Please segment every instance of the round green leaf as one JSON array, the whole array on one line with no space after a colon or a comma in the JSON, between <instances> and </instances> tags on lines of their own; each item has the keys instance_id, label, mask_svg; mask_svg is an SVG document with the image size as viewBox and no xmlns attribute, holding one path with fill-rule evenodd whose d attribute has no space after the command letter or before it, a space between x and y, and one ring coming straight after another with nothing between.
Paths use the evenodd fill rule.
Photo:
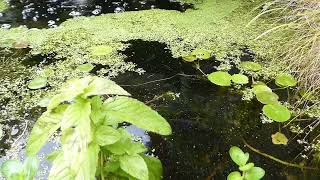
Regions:
<instances>
[{"instance_id":1,"label":"round green leaf","mask_svg":"<svg viewBox=\"0 0 320 180\"><path fill-rule=\"evenodd\" d=\"M231 84L231 80L232 76L228 73L227 72L217 71L218 72L214 72L208 75L208 79L213 83L220 86L230 86Z\"/></svg>"},{"instance_id":2,"label":"round green leaf","mask_svg":"<svg viewBox=\"0 0 320 180\"><path fill-rule=\"evenodd\" d=\"M17 160L8 160L4 162L1 167L1 171L2 175L3 175L7 178L5 179L10 179L10 177L15 176L23 176L23 165Z\"/></svg>"},{"instance_id":3,"label":"round green leaf","mask_svg":"<svg viewBox=\"0 0 320 180\"><path fill-rule=\"evenodd\" d=\"M280 74L276 77L275 82L276 84L281 87L285 87L296 86L297 82L293 76L289 74Z\"/></svg>"},{"instance_id":4,"label":"round green leaf","mask_svg":"<svg viewBox=\"0 0 320 180\"><path fill-rule=\"evenodd\" d=\"M245 175L245 179L248 180L259 180L263 178L265 174L265 172L262 168L258 167L254 167L250 169L251 170L246 171Z\"/></svg>"},{"instance_id":5,"label":"round green leaf","mask_svg":"<svg viewBox=\"0 0 320 180\"><path fill-rule=\"evenodd\" d=\"M249 81L248 77L242 74L236 74L232 75L232 81L237 84L247 84Z\"/></svg>"},{"instance_id":6,"label":"round green leaf","mask_svg":"<svg viewBox=\"0 0 320 180\"><path fill-rule=\"evenodd\" d=\"M209 59L210 57L210 52L206 50L202 49L196 49L192 51L191 56L194 56L198 59Z\"/></svg>"},{"instance_id":7,"label":"round green leaf","mask_svg":"<svg viewBox=\"0 0 320 180\"><path fill-rule=\"evenodd\" d=\"M85 64L83 64L78 66L77 69L82 72L90 72L94 67L95 66L89 63Z\"/></svg>"},{"instance_id":8,"label":"round green leaf","mask_svg":"<svg viewBox=\"0 0 320 180\"><path fill-rule=\"evenodd\" d=\"M39 89L45 87L47 84L47 78L45 77L36 77L36 78L30 81L28 85L28 88L31 89Z\"/></svg>"},{"instance_id":9,"label":"round green leaf","mask_svg":"<svg viewBox=\"0 0 320 180\"><path fill-rule=\"evenodd\" d=\"M257 94L263 92L272 92L272 91L268 86L264 85L255 85L252 89L255 94Z\"/></svg>"},{"instance_id":10,"label":"round green leaf","mask_svg":"<svg viewBox=\"0 0 320 180\"><path fill-rule=\"evenodd\" d=\"M231 158L236 164L240 166L244 166L247 162L249 159L249 155L248 153L244 153L239 147L234 146L229 149L229 154Z\"/></svg>"},{"instance_id":11,"label":"round green leaf","mask_svg":"<svg viewBox=\"0 0 320 180\"><path fill-rule=\"evenodd\" d=\"M279 99L278 95L272 92L266 91L263 91L256 93L256 97L258 101L264 104L269 104L278 103L278 99Z\"/></svg>"},{"instance_id":12,"label":"round green leaf","mask_svg":"<svg viewBox=\"0 0 320 180\"><path fill-rule=\"evenodd\" d=\"M243 180L243 179L240 172L237 171L233 171L235 172L232 172L228 175L227 180Z\"/></svg>"},{"instance_id":13,"label":"round green leaf","mask_svg":"<svg viewBox=\"0 0 320 180\"><path fill-rule=\"evenodd\" d=\"M92 56L104 56L110 54L112 51L112 47L104 45L98 45L100 46L96 46L89 48L90 52Z\"/></svg>"},{"instance_id":14,"label":"round green leaf","mask_svg":"<svg viewBox=\"0 0 320 180\"><path fill-rule=\"evenodd\" d=\"M246 70L254 71L258 71L262 69L262 66L259 64L254 62L248 61L244 61L240 63L240 67L241 67Z\"/></svg>"},{"instance_id":15,"label":"round green leaf","mask_svg":"<svg viewBox=\"0 0 320 180\"><path fill-rule=\"evenodd\" d=\"M278 144L287 145L288 141L287 137L283 134L279 132L276 133L271 135L272 141L273 144L277 144L278 146Z\"/></svg>"},{"instance_id":16,"label":"round green leaf","mask_svg":"<svg viewBox=\"0 0 320 180\"><path fill-rule=\"evenodd\" d=\"M184 56L183 59L184 61L189 62L193 62L198 59L197 58L197 57L193 55L187 55L189 56Z\"/></svg>"},{"instance_id":17,"label":"round green leaf","mask_svg":"<svg viewBox=\"0 0 320 180\"><path fill-rule=\"evenodd\" d=\"M291 112L284 106L280 104L268 104L263 107L263 113L269 118L277 122L284 122L290 119L291 116Z\"/></svg>"},{"instance_id":18,"label":"round green leaf","mask_svg":"<svg viewBox=\"0 0 320 180\"><path fill-rule=\"evenodd\" d=\"M245 172L243 171L247 171L254 167L254 163L249 163L243 166L241 166L240 165L239 170Z\"/></svg>"}]
</instances>

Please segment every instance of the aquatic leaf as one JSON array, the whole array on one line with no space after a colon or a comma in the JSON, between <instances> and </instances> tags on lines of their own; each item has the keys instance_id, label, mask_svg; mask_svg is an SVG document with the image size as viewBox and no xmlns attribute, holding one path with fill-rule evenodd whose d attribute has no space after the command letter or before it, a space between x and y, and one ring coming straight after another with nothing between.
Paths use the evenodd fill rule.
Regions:
<instances>
[{"instance_id":1,"label":"aquatic leaf","mask_svg":"<svg viewBox=\"0 0 320 180\"><path fill-rule=\"evenodd\" d=\"M162 165L160 160L156 158L151 156L141 155L147 165L148 168L149 180L161 180L163 171Z\"/></svg>"},{"instance_id":2,"label":"aquatic leaf","mask_svg":"<svg viewBox=\"0 0 320 180\"><path fill-rule=\"evenodd\" d=\"M47 84L47 78L45 77L37 77L35 78L28 83L28 88L31 89L39 89L45 87Z\"/></svg>"},{"instance_id":3,"label":"aquatic leaf","mask_svg":"<svg viewBox=\"0 0 320 180\"><path fill-rule=\"evenodd\" d=\"M98 45L100 46L96 46L89 48L90 52L92 56L104 56L110 54L112 51L113 50L112 47L104 45Z\"/></svg>"},{"instance_id":4,"label":"aquatic leaf","mask_svg":"<svg viewBox=\"0 0 320 180\"><path fill-rule=\"evenodd\" d=\"M243 69L247 70L256 71L260 71L262 68L263 67L259 64L254 62L248 61L244 61L240 63L240 65Z\"/></svg>"},{"instance_id":5,"label":"aquatic leaf","mask_svg":"<svg viewBox=\"0 0 320 180\"><path fill-rule=\"evenodd\" d=\"M287 145L288 141L287 137L283 134L279 132L276 133L271 135L273 145L274 144L280 144Z\"/></svg>"},{"instance_id":6,"label":"aquatic leaf","mask_svg":"<svg viewBox=\"0 0 320 180\"><path fill-rule=\"evenodd\" d=\"M260 81L254 81L252 85L252 87L254 87L258 85L262 85L267 86L264 82Z\"/></svg>"},{"instance_id":7,"label":"aquatic leaf","mask_svg":"<svg viewBox=\"0 0 320 180\"><path fill-rule=\"evenodd\" d=\"M89 63L85 64L83 64L78 66L77 69L82 72L90 72L94 67L95 66Z\"/></svg>"},{"instance_id":8,"label":"aquatic leaf","mask_svg":"<svg viewBox=\"0 0 320 180\"><path fill-rule=\"evenodd\" d=\"M233 75L232 76L232 81L237 84L245 84L249 83L249 81L248 77L242 74L235 74Z\"/></svg>"},{"instance_id":9,"label":"aquatic leaf","mask_svg":"<svg viewBox=\"0 0 320 180\"><path fill-rule=\"evenodd\" d=\"M24 178L23 170L23 166L20 161L16 160L6 160L1 166L1 172L4 177L8 180L23 180Z\"/></svg>"},{"instance_id":10,"label":"aquatic leaf","mask_svg":"<svg viewBox=\"0 0 320 180\"><path fill-rule=\"evenodd\" d=\"M113 144L121 139L121 135L118 131L111 127L107 125L100 125L95 131L95 139L97 143L101 146L103 146Z\"/></svg>"},{"instance_id":11,"label":"aquatic leaf","mask_svg":"<svg viewBox=\"0 0 320 180\"><path fill-rule=\"evenodd\" d=\"M249 163L243 166L241 166L240 165L239 170L245 172L243 171L248 171L250 169L254 167L254 163Z\"/></svg>"},{"instance_id":12,"label":"aquatic leaf","mask_svg":"<svg viewBox=\"0 0 320 180\"><path fill-rule=\"evenodd\" d=\"M256 94L263 92L272 92L272 91L268 86L264 85L255 85L252 89L255 95Z\"/></svg>"},{"instance_id":13,"label":"aquatic leaf","mask_svg":"<svg viewBox=\"0 0 320 180\"><path fill-rule=\"evenodd\" d=\"M117 97L109 98L104 104L103 110L106 114L106 120L112 122L116 121L121 122L128 122L136 126L145 130L157 133L163 135L170 135L172 132L171 128L168 122L160 115L149 107L143 103L135 99L127 97L121 97Z\"/></svg>"},{"instance_id":14,"label":"aquatic leaf","mask_svg":"<svg viewBox=\"0 0 320 180\"><path fill-rule=\"evenodd\" d=\"M116 82L104 78L96 77L92 77L92 81L90 82L88 86L84 91L83 97L86 97L94 95L101 95L112 94L117 95L130 96L130 94L121 87L115 83Z\"/></svg>"},{"instance_id":15,"label":"aquatic leaf","mask_svg":"<svg viewBox=\"0 0 320 180\"><path fill-rule=\"evenodd\" d=\"M218 71L216 72L214 72L208 75L208 79L213 83L220 86L230 86L231 84L231 78L232 78L230 74L226 72Z\"/></svg>"},{"instance_id":16,"label":"aquatic leaf","mask_svg":"<svg viewBox=\"0 0 320 180\"><path fill-rule=\"evenodd\" d=\"M246 171L245 175L245 179L248 180L259 180L263 178L265 174L265 172L262 168L258 167L254 167L250 169L251 170Z\"/></svg>"},{"instance_id":17,"label":"aquatic leaf","mask_svg":"<svg viewBox=\"0 0 320 180\"><path fill-rule=\"evenodd\" d=\"M37 154L37 153L46 142L54 133L60 126L62 115L61 113L51 112L44 112L36 122L32 130L27 142L26 153L27 151L28 156L33 156Z\"/></svg>"},{"instance_id":18,"label":"aquatic leaf","mask_svg":"<svg viewBox=\"0 0 320 180\"><path fill-rule=\"evenodd\" d=\"M190 55L182 57L183 60L187 62L193 62L198 59L197 58L195 55Z\"/></svg>"},{"instance_id":19,"label":"aquatic leaf","mask_svg":"<svg viewBox=\"0 0 320 180\"><path fill-rule=\"evenodd\" d=\"M39 167L39 161L37 157L35 156L29 156L29 158L28 156L24 162L23 166L24 170L25 180L33 180L35 175L36 175L37 171Z\"/></svg>"},{"instance_id":20,"label":"aquatic leaf","mask_svg":"<svg viewBox=\"0 0 320 180\"><path fill-rule=\"evenodd\" d=\"M256 93L256 97L258 101L264 104L269 104L278 103L278 99L279 99L278 95L272 92L266 91L263 91Z\"/></svg>"},{"instance_id":21,"label":"aquatic leaf","mask_svg":"<svg viewBox=\"0 0 320 180\"><path fill-rule=\"evenodd\" d=\"M263 109L263 113L269 118L277 122L284 122L290 119L291 115L291 112L284 106L280 104L267 104L269 105L264 105Z\"/></svg>"},{"instance_id":22,"label":"aquatic leaf","mask_svg":"<svg viewBox=\"0 0 320 180\"><path fill-rule=\"evenodd\" d=\"M198 59L209 59L210 57L211 56L209 51L202 49L196 49L191 52L191 56L194 56Z\"/></svg>"},{"instance_id":23,"label":"aquatic leaf","mask_svg":"<svg viewBox=\"0 0 320 180\"><path fill-rule=\"evenodd\" d=\"M123 170L130 175L140 180L148 180L149 175L148 173L148 169L147 165L144 160L140 155L124 155L119 158L120 164L121 169Z\"/></svg>"},{"instance_id":24,"label":"aquatic leaf","mask_svg":"<svg viewBox=\"0 0 320 180\"><path fill-rule=\"evenodd\" d=\"M234 146L229 149L229 154L231 158L236 164L240 166L244 166L247 162L249 159L249 153L245 153L238 147Z\"/></svg>"},{"instance_id":25,"label":"aquatic leaf","mask_svg":"<svg viewBox=\"0 0 320 180\"><path fill-rule=\"evenodd\" d=\"M243 180L243 178L240 172L237 171L233 171L235 172L232 172L228 175L227 180Z\"/></svg>"},{"instance_id":26,"label":"aquatic leaf","mask_svg":"<svg viewBox=\"0 0 320 180\"><path fill-rule=\"evenodd\" d=\"M280 74L276 77L275 81L276 85L280 86L281 87L285 87L296 86L297 82L295 78L292 75L288 74Z\"/></svg>"}]
</instances>

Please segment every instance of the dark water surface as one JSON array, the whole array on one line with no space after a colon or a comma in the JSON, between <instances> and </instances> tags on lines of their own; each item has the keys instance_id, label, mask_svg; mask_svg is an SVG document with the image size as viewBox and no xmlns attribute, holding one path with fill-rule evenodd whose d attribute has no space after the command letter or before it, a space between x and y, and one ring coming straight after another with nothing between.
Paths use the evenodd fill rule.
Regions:
<instances>
[{"instance_id":1,"label":"dark water surface","mask_svg":"<svg viewBox=\"0 0 320 180\"><path fill-rule=\"evenodd\" d=\"M169 0L10 0L10 8L0 13L0 25L2 28L6 28L10 26L14 26L25 25L30 28L52 28L57 26L67 19L79 16L96 16L107 13L121 13L125 11L133 11L150 9L154 9L154 8L171 10L184 11L188 8L192 8L192 4L185 4Z\"/></svg>"}]
</instances>

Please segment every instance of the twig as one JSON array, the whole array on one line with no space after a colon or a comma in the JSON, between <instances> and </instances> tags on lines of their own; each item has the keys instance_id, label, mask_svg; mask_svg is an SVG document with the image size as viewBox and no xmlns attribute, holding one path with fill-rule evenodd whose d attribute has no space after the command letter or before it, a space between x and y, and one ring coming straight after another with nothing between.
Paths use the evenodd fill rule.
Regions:
<instances>
[{"instance_id":1,"label":"twig","mask_svg":"<svg viewBox=\"0 0 320 180\"><path fill-rule=\"evenodd\" d=\"M25 127L23 131L19 137L12 143L12 146L14 146L21 138L25 133L27 129L28 125L28 120L25 120Z\"/></svg>"},{"instance_id":2,"label":"twig","mask_svg":"<svg viewBox=\"0 0 320 180\"><path fill-rule=\"evenodd\" d=\"M287 162L279 159L275 157L260 151L256 149L251 146L243 139L244 144L251 150L265 157L273 160L281 164L288 166L297 168L302 169L314 170L318 170L318 168L312 167L308 167L301 165Z\"/></svg>"}]
</instances>

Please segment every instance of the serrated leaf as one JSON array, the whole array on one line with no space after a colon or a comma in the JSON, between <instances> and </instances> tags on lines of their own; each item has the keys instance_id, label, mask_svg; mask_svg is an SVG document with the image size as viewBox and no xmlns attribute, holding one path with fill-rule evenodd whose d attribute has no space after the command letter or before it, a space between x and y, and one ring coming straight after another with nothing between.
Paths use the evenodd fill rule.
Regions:
<instances>
[{"instance_id":1,"label":"serrated leaf","mask_svg":"<svg viewBox=\"0 0 320 180\"><path fill-rule=\"evenodd\" d=\"M39 167L39 161L37 157L33 156L29 156L29 158L28 156L24 162L23 166L25 178L25 180L33 180L35 175L36 175L37 171Z\"/></svg>"},{"instance_id":2,"label":"serrated leaf","mask_svg":"<svg viewBox=\"0 0 320 180\"><path fill-rule=\"evenodd\" d=\"M227 180L243 180L243 177L242 177L240 172L236 171L233 171L235 172L231 172L227 177Z\"/></svg>"},{"instance_id":3,"label":"serrated leaf","mask_svg":"<svg viewBox=\"0 0 320 180\"><path fill-rule=\"evenodd\" d=\"M144 160L141 156L137 155L124 155L119 158L120 164L121 169L128 173L130 175L140 180L148 180L149 175L148 172L148 168Z\"/></svg>"},{"instance_id":4,"label":"serrated leaf","mask_svg":"<svg viewBox=\"0 0 320 180\"><path fill-rule=\"evenodd\" d=\"M130 94L121 87L118 85L113 81L103 78L97 77L93 77L93 79L85 90L85 92L82 97L86 97L94 95L104 95L108 94L113 95L117 95L130 96Z\"/></svg>"},{"instance_id":5,"label":"serrated leaf","mask_svg":"<svg viewBox=\"0 0 320 180\"><path fill-rule=\"evenodd\" d=\"M168 122L160 115L149 107L143 103L135 99L127 97L115 97L113 98L109 98L104 104L103 110L106 114L106 120L109 121L128 122L136 126L145 130L157 133L163 135L170 135L172 132L171 128Z\"/></svg>"},{"instance_id":6,"label":"serrated leaf","mask_svg":"<svg viewBox=\"0 0 320 180\"><path fill-rule=\"evenodd\" d=\"M284 122L289 120L291 116L291 112L284 106L280 104L268 104L263 107L263 113L269 118L277 122Z\"/></svg>"},{"instance_id":7,"label":"serrated leaf","mask_svg":"<svg viewBox=\"0 0 320 180\"><path fill-rule=\"evenodd\" d=\"M6 160L1 166L1 172L7 180L24 180L23 167L23 166L20 161L16 160Z\"/></svg>"},{"instance_id":8,"label":"serrated leaf","mask_svg":"<svg viewBox=\"0 0 320 180\"><path fill-rule=\"evenodd\" d=\"M273 144L277 144L278 146L278 144L287 145L288 141L287 137L283 134L279 132L276 133L271 135L272 141Z\"/></svg>"},{"instance_id":9,"label":"serrated leaf","mask_svg":"<svg viewBox=\"0 0 320 180\"><path fill-rule=\"evenodd\" d=\"M218 72L214 72L208 75L208 79L213 83L220 86L230 86L231 84L231 80L232 76L228 73L227 72L217 71Z\"/></svg>"},{"instance_id":10,"label":"serrated leaf","mask_svg":"<svg viewBox=\"0 0 320 180\"><path fill-rule=\"evenodd\" d=\"M163 171L162 165L160 160L156 158L151 156L141 155L141 156L144 160L147 165L148 169L149 176L149 180L160 180L162 179L162 175Z\"/></svg>"},{"instance_id":11,"label":"serrated leaf","mask_svg":"<svg viewBox=\"0 0 320 180\"><path fill-rule=\"evenodd\" d=\"M111 127L107 125L100 125L95 131L95 139L97 143L101 146L103 146L113 144L121 139L121 135L118 131Z\"/></svg>"},{"instance_id":12,"label":"serrated leaf","mask_svg":"<svg viewBox=\"0 0 320 180\"><path fill-rule=\"evenodd\" d=\"M40 117L36 122L32 130L27 142L26 153L27 151L28 156L33 156L37 154L37 153L46 142L54 133L60 126L62 115L62 113L50 112L46 111L48 112L43 113Z\"/></svg>"},{"instance_id":13,"label":"serrated leaf","mask_svg":"<svg viewBox=\"0 0 320 180\"><path fill-rule=\"evenodd\" d=\"M245 175L245 179L248 180L259 180L263 178L265 174L265 172L262 168L258 167L254 167L250 169L251 170L246 171Z\"/></svg>"},{"instance_id":14,"label":"serrated leaf","mask_svg":"<svg viewBox=\"0 0 320 180\"><path fill-rule=\"evenodd\" d=\"M248 77L242 74L235 74L233 75L232 76L232 81L237 84L245 84L249 83L249 81Z\"/></svg>"},{"instance_id":15,"label":"serrated leaf","mask_svg":"<svg viewBox=\"0 0 320 180\"><path fill-rule=\"evenodd\" d=\"M45 77L37 77L35 78L28 83L28 88L30 89L34 89L32 90L36 89L39 89L45 87L47 84L47 78Z\"/></svg>"},{"instance_id":16,"label":"serrated leaf","mask_svg":"<svg viewBox=\"0 0 320 180\"><path fill-rule=\"evenodd\" d=\"M247 162L249 159L249 155L248 153L244 153L241 149L235 146L234 146L229 149L229 154L232 160L239 166L244 166Z\"/></svg>"},{"instance_id":17,"label":"serrated leaf","mask_svg":"<svg viewBox=\"0 0 320 180\"><path fill-rule=\"evenodd\" d=\"M276 94L272 92L264 91L260 92L259 91L256 95L257 100L262 103L265 104L269 104L278 103L279 96Z\"/></svg>"}]
</instances>

